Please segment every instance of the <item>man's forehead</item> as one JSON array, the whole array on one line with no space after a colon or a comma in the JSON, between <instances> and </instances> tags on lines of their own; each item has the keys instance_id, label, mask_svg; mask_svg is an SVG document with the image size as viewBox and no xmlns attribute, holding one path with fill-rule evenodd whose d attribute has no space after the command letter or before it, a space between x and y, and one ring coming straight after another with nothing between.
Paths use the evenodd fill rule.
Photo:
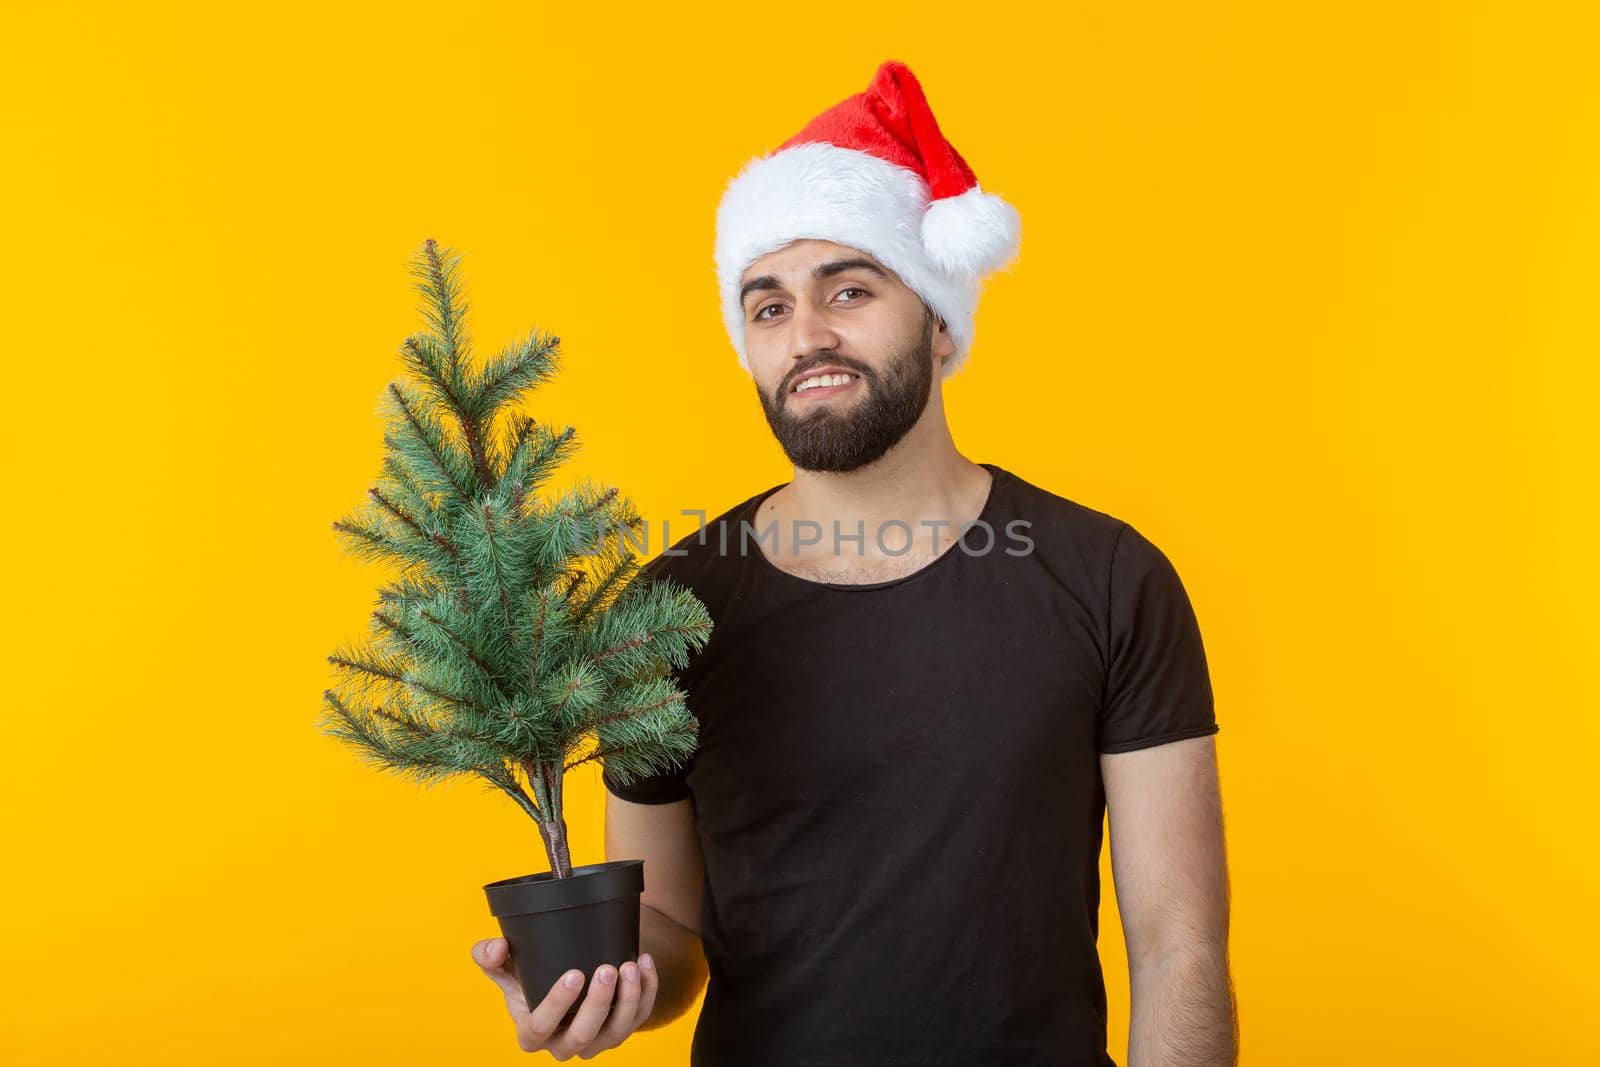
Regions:
<instances>
[{"instance_id":1,"label":"man's forehead","mask_svg":"<svg viewBox=\"0 0 1600 1067\"><path fill-rule=\"evenodd\" d=\"M793 242L754 261L742 272L740 285L759 275L782 273L787 270L798 272L809 270L813 264L840 259L866 259L878 265L885 271L892 274L889 268L867 251L851 246L818 239L801 239Z\"/></svg>"}]
</instances>

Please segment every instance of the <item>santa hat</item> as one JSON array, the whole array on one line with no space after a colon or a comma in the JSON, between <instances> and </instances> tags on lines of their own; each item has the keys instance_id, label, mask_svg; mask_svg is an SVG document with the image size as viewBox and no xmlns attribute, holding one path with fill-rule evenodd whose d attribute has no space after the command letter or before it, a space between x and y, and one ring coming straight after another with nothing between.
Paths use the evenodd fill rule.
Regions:
<instances>
[{"instance_id":1,"label":"santa hat","mask_svg":"<svg viewBox=\"0 0 1600 1067\"><path fill-rule=\"evenodd\" d=\"M1020 217L1013 206L980 188L971 167L942 135L917 79L905 64L891 60L880 66L867 90L828 108L775 150L746 164L725 190L717 211L715 259L724 320L742 367L750 371L744 344L744 314L739 295L741 275L752 262L798 239L821 239L861 249L892 270L943 319L957 348L942 369L946 378L962 364L973 339L973 319L984 274L1008 265L1020 249Z\"/></svg>"}]
</instances>

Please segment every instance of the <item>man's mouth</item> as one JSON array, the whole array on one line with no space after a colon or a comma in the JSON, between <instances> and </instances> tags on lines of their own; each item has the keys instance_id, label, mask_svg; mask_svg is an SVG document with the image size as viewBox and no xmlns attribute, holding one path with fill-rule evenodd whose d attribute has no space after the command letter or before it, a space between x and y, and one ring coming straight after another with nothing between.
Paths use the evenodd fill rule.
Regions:
<instances>
[{"instance_id":1,"label":"man's mouth","mask_svg":"<svg viewBox=\"0 0 1600 1067\"><path fill-rule=\"evenodd\" d=\"M836 395L850 389L860 377L852 372L834 372L809 375L796 383L790 394L797 397L814 398Z\"/></svg>"}]
</instances>

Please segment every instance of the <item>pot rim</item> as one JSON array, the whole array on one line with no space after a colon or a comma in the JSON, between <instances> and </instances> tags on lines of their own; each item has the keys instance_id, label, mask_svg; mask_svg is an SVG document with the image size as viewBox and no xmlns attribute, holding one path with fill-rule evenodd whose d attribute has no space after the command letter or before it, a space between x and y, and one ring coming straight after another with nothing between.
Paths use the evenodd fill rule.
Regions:
<instances>
[{"instance_id":1,"label":"pot rim","mask_svg":"<svg viewBox=\"0 0 1600 1067\"><path fill-rule=\"evenodd\" d=\"M574 867L569 877L558 879L549 871L500 880L483 886L491 911L494 916L520 915L594 904L643 892L642 860L617 860Z\"/></svg>"}]
</instances>

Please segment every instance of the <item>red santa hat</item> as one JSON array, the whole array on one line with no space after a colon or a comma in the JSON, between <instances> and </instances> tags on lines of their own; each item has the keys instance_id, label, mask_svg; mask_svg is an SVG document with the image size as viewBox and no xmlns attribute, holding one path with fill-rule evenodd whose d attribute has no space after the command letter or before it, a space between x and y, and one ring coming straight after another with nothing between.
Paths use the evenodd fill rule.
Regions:
<instances>
[{"instance_id":1,"label":"red santa hat","mask_svg":"<svg viewBox=\"0 0 1600 1067\"><path fill-rule=\"evenodd\" d=\"M741 274L753 261L798 239L826 240L865 251L892 270L944 320L957 348L942 370L946 378L962 364L973 339L973 319L984 275L1010 264L1020 248L1020 217L1013 206L980 188L972 169L941 133L917 79L905 64L890 60L879 67L869 87L824 111L778 148L747 163L727 187L717 210L715 260L725 323L743 368L750 370L744 344L744 315L739 296Z\"/></svg>"}]
</instances>

